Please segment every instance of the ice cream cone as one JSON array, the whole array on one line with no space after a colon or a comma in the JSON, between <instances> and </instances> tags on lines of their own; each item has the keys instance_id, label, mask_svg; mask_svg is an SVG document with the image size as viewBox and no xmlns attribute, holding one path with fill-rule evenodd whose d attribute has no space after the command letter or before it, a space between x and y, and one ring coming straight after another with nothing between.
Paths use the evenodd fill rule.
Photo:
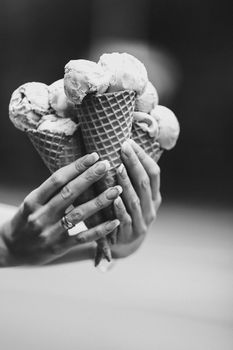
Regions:
<instances>
[{"instance_id":1,"label":"ice cream cone","mask_svg":"<svg viewBox=\"0 0 233 350\"><path fill-rule=\"evenodd\" d=\"M133 123L132 130L131 138L140 146L141 146L146 153L153 159L154 159L157 163L163 151L160 147L159 143L156 141L156 137L150 137L148 133L142 130L140 126L136 123Z\"/></svg>"},{"instance_id":2,"label":"ice cream cone","mask_svg":"<svg viewBox=\"0 0 233 350\"><path fill-rule=\"evenodd\" d=\"M121 163L121 156L120 158L121 146L124 141L130 138L133 118L132 115L135 105L135 92L126 90L118 92L95 95L89 95L83 100L81 105L76 106L78 120L80 124L84 144L87 154L96 151L99 155L101 160L108 160L110 163L110 169L107 175L95 184L96 195L116 184L116 169ZM106 257L103 246L106 248L106 240L102 239L99 243L96 258L96 264L98 264L102 257ZM114 218L114 211L112 206L111 210L103 210L104 219L110 220ZM113 242L114 240L114 235L110 235Z\"/></svg>"},{"instance_id":3,"label":"ice cream cone","mask_svg":"<svg viewBox=\"0 0 233 350\"><path fill-rule=\"evenodd\" d=\"M80 129L78 128L73 136L68 136L64 134L54 133L45 130L41 131L32 129L28 129L26 132L35 148L38 152L46 165L51 172L53 172L64 166L69 164L79 158L84 154L82 142L81 143Z\"/></svg>"}]
</instances>

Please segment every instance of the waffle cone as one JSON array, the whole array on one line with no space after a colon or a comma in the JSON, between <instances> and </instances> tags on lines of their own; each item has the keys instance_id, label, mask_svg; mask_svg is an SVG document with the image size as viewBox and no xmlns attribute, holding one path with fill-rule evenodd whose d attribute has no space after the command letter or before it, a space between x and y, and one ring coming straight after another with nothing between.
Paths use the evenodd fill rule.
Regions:
<instances>
[{"instance_id":1,"label":"waffle cone","mask_svg":"<svg viewBox=\"0 0 233 350\"><path fill-rule=\"evenodd\" d=\"M96 152L99 154L101 160L108 160L110 163L110 169L107 175L95 184L95 190L97 195L108 188L117 184L116 175L116 169L121 163L121 156L120 158L121 147L124 141L130 138L133 118L132 114L135 106L135 92L127 90L123 91L98 95L88 95L83 101L81 105L76 106L77 110L77 116L80 124L84 145L87 153ZM101 239L97 248L96 263L97 265L102 257L107 257L103 250L106 250L106 239ZM110 220L114 218L114 212L113 207L111 209L103 210L102 213L104 220ZM112 241L114 241L114 235L111 236Z\"/></svg>"},{"instance_id":2,"label":"waffle cone","mask_svg":"<svg viewBox=\"0 0 233 350\"><path fill-rule=\"evenodd\" d=\"M131 138L140 146L141 146L146 153L155 161L158 162L159 159L163 151L160 147L159 143L157 142L155 137L153 138L150 137L147 132L143 131L137 123L133 123L132 130Z\"/></svg>"},{"instance_id":3,"label":"waffle cone","mask_svg":"<svg viewBox=\"0 0 233 350\"><path fill-rule=\"evenodd\" d=\"M58 134L47 131L40 131L32 129L28 129L26 132L30 140L37 151L40 155L45 164L52 173L64 166L69 164L79 158L84 154L81 136L79 127L72 136L68 136L64 134Z\"/></svg>"}]
</instances>

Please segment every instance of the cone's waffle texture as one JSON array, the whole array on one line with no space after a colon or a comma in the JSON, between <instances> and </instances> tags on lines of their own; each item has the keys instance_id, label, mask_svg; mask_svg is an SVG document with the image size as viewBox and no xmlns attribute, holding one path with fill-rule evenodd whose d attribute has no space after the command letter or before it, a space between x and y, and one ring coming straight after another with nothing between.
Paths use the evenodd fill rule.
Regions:
<instances>
[{"instance_id":1,"label":"cone's waffle texture","mask_svg":"<svg viewBox=\"0 0 233 350\"><path fill-rule=\"evenodd\" d=\"M123 91L98 95L89 95L83 100L82 104L76 106L78 120L80 124L85 148L87 153L90 153L96 151L99 155L101 160L108 160L111 166L110 170L106 176L100 180L95 185L96 194L98 194L110 187L116 185L116 169L121 163L120 153L123 142L130 138L133 118L132 114L135 107L135 91ZM106 250L106 238L99 241L97 250L96 265L102 259L101 254L106 257L103 250ZM105 220L110 220L114 218L113 208L102 211Z\"/></svg>"},{"instance_id":2,"label":"cone's waffle texture","mask_svg":"<svg viewBox=\"0 0 233 350\"><path fill-rule=\"evenodd\" d=\"M79 127L72 136L68 136L64 134L57 134L46 131L31 130L27 130L27 133L31 141L35 148L38 152L46 165L50 171L52 173L64 166L69 164L81 157L85 154L80 128ZM94 190L91 186L87 191L83 192L75 202L74 205L80 205L94 198ZM87 220L89 228L93 220ZM94 221L94 222L96 226L96 219Z\"/></svg>"},{"instance_id":3,"label":"cone's waffle texture","mask_svg":"<svg viewBox=\"0 0 233 350\"><path fill-rule=\"evenodd\" d=\"M81 136L79 127L72 136L68 136L64 134L58 134L52 133L48 131L40 131L32 129L29 129L26 131L32 143L40 155L44 162L51 172L53 172L62 167L69 164L79 158L84 154Z\"/></svg>"},{"instance_id":4,"label":"cone's waffle texture","mask_svg":"<svg viewBox=\"0 0 233 350\"><path fill-rule=\"evenodd\" d=\"M133 123L132 129L132 133L131 137L138 145L142 147L145 152L153 159L154 159L157 163L163 151L162 151L159 144L156 140L156 138L151 138L148 134L148 133L143 131L136 123Z\"/></svg>"},{"instance_id":5,"label":"cone's waffle texture","mask_svg":"<svg viewBox=\"0 0 233 350\"><path fill-rule=\"evenodd\" d=\"M119 153L122 144L128 137L129 139L132 126L132 114L135 104L135 93L132 91L121 91L123 92L110 93L99 95L88 95L83 101L81 105L76 106L78 119L80 123L86 152L89 153L96 151L98 152L102 160L107 159L110 163L112 168L116 168L120 163Z\"/></svg>"}]
</instances>

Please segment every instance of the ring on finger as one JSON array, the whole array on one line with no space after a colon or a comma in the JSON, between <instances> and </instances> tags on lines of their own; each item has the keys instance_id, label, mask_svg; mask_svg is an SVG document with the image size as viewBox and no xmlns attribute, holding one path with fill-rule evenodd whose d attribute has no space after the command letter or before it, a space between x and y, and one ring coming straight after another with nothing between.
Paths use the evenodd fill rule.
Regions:
<instances>
[{"instance_id":1,"label":"ring on finger","mask_svg":"<svg viewBox=\"0 0 233 350\"><path fill-rule=\"evenodd\" d=\"M75 226L72 222L68 220L67 216L66 215L62 217L61 222L62 225L65 230L69 230L73 228Z\"/></svg>"}]
</instances>

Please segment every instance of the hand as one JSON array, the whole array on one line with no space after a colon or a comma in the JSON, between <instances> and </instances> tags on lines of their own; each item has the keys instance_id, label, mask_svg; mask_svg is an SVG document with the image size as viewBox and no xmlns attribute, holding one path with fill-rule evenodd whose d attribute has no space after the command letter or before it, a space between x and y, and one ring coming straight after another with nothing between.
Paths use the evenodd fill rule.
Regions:
<instances>
[{"instance_id":1,"label":"hand","mask_svg":"<svg viewBox=\"0 0 233 350\"><path fill-rule=\"evenodd\" d=\"M85 156L57 171L36 189L29 194L19 208L13 219L4 226L2 237L9 252L8 259L5 259L9 265L32 264L43 264L52 261L62 255L75 246L94 241L107 235L115 229L119 224L119 220L114 220L103 223L97 226L73 236L69 236L67 227L62 221L67 209L95 182L105 175L109 168L109 163L106 161L98 161L98 155L94 153ZM95 198L67 211L65 223L74 225L84 220L95 213L111 204L118 196L122 192L120 186L116 186L107 190Z\"/></svg>"},{"instance_id":2,"label":"hand","mask_svg":"<svg viewBox=\"0 0 233 350\"><path fill-rule=\"evenodd\" d=\"M145 153L141 147L136 144L132 139L123 144L122 149L122 158L124 165L122 164L118 169L117 174L119 183L123 189L122 198L118 197L114 202L116 216L120 221L120 225L118 229L118 234L117 245L113 246L112 247L113 256L117 258L127 256L135 251L140 246L144 239L150 225L156 217L157 211L161 203L160 186L160 169L156 162Z\"/></svg>"}]
</instances>

